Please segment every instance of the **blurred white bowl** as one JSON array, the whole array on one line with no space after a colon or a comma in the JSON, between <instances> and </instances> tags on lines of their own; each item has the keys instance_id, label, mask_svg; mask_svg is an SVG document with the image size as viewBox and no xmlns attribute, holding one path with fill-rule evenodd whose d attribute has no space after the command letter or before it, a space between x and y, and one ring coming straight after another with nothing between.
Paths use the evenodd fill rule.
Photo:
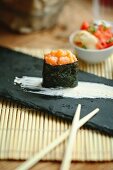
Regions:
<instances>
[{"instance_id":1,"label":"blurred white bowl","mask_svg":"<svg viewBox=\"0 0 113 170\"><path fill-rule=\"evenodd\" d=\"M77 57L83 60L88 63L94 64L99 63L105 60L113 54L113 46L110 47L105 49L100 50L96 49L98 50L90 49L85 49L81 48L74 44L74 40L73 42L75 36L78 31L77 31L75 32L74 32L70 35L69 40L72 46L77 53Z\"/></svg>"}]
</instances>

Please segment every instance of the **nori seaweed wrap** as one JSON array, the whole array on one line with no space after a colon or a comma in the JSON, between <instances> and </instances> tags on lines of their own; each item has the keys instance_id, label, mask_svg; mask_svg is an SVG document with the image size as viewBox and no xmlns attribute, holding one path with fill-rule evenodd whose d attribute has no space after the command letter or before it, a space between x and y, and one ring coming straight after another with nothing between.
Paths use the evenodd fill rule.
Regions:
<instances>
[{"instance_id":1,"label":"nori seaweed wrap","mask_svg":"<svg viewBox=\"0 0 113 170\"><path fill-rule=\"evenodd\" d=\"M62 55L64 54L64 51L62 50L60 50L56 52L58 53L60 51L61 56L63 56L63 60L63 63L60 58L60 62L56 61L56 57L55 53L56 51L53 53L52 54L50 53L44 56L50 55L49 56L49 60L46 60L46 57L44 57L43 72L43 81L42 86L48 88L65 87L74 87L78 85L78 62L76 58L71 52L67 51L65 52L65 56ZM74 58L75 57L74 60L73 60L69 58L70 62L68 60L64 58L67 57L67 52L68 54L68 58L71 54ZM55 57L54 61L51 62L50 57L52 56ZM60 57L58 56L57 56L59 60ZM53 55L54 53L54 56Z\"/></svg>"}]
</instances>

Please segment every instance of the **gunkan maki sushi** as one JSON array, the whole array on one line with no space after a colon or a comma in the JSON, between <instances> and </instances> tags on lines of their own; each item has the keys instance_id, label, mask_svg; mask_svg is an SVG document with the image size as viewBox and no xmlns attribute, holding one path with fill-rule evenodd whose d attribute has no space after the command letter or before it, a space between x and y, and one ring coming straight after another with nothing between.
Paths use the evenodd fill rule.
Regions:
<instances>
[{"instance_id":1,"label":"gunkan maki sushi","mask_svg":"<svg viewBox=\"0 0 113 170\"><path fill-rule=\"evenodd\" d=\"M78 75L77 77L78 69L78 61L75 55L73 54L68 50L54 50L49 53L44 55L43 73L43 81L42 86L48 88L65 87L73 87L77 86L78 82Z\"/></svg>"}]
</instances>

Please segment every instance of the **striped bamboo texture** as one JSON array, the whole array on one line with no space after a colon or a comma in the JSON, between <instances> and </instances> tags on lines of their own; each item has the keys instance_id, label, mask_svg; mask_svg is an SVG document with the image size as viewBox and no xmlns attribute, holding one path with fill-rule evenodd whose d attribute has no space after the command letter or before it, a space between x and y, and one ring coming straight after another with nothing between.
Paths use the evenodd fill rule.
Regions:
<instances>
[{"instance_id":1,"label":"striped bamboo texture","mask_svg":"<svg viewBox=\"0 0 113 170\"><path fill-rule=\"evenodd\" d=\"M55 139L67 129L71 126L65 121L61 120L58 118L51 116L46 113L44 113L37 111L18 105L11 101L0 99L0 159L22 159L20 160L26 159L35 153L39 151L49 144L49 143ZM86 161L106 161L113 160L113 137L108 136L92 130L86 129L80 129L78 133L77 144L73 151L73 160ZM93 65L84 64L81 60L79 64L82 70L93 73L97 75L113 79L113 55L104 63ZM63 155L65 149L66 141L61 144L55 149L42 159L44 160L62 160ZM15 49L34 55L43 56L44 52L49 50L38 50L34 49L30 50L26 49L20 49Z\"/></svg>"}]
</instances>

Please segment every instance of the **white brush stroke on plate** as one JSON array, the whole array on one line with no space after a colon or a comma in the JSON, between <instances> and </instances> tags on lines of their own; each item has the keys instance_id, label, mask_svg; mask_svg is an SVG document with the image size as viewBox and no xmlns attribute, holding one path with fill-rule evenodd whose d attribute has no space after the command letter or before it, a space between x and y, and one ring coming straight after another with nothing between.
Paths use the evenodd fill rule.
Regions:
<instances>
[{"instance_id":1,"label":"white brush stroke on plate","mask_svg":"<svg viewBox=\"0 0 113 170\"><path fill-rule=\"evenodd\" d=\"M79 81L78 86L73 88L44 88L41 86L42 82L42 78L30 77L25 76L21 78L16 77L14 81L14 84L20 84L21 87L27 89L29 89L28 92L40 94L54 96L59 96L73 98L98 98L113 99L113 87L111 86L106 85L98 83L86 82ZM31 91L34 90L36 91Z\"/></svg>"}]
</instances>

